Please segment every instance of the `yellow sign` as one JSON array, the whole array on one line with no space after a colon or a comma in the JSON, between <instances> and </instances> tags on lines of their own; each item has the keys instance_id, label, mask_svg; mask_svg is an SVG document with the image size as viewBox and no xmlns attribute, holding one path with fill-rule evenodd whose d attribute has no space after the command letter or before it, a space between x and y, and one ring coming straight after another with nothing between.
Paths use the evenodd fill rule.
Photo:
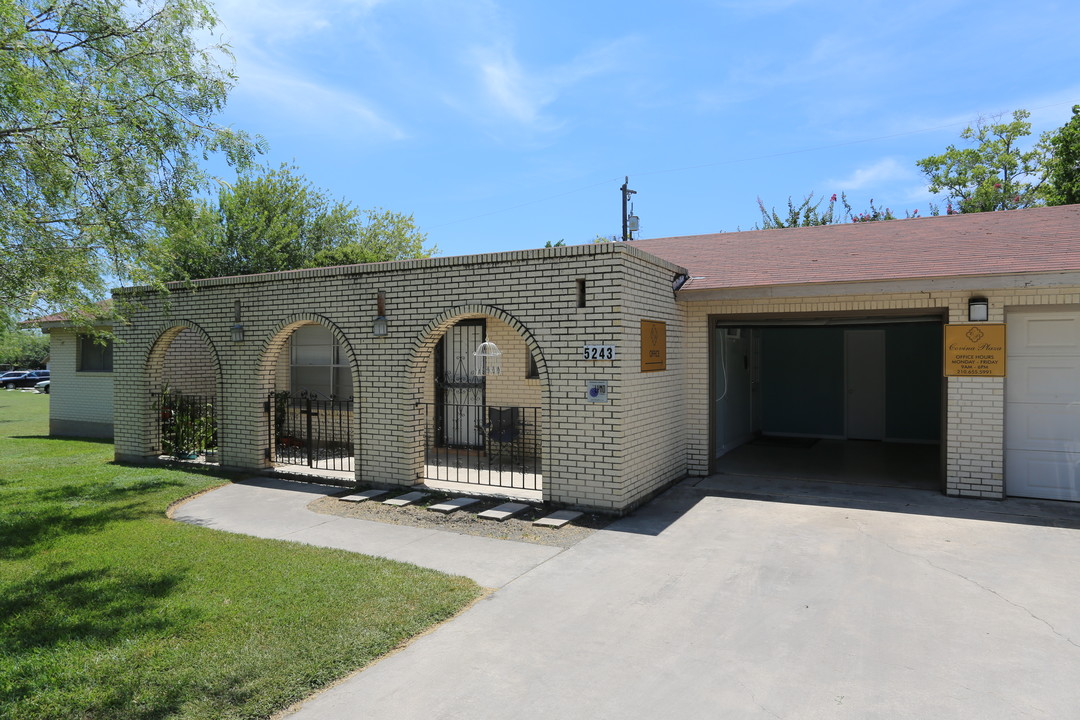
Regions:
<instances>
[{"instance_id":1,"label":"yellow sign","mask_svg":"<svg viewBox=\"0 0 1080 720\"><path fill-rule=\"evenodd\" d=\"M1004 377L1006 373L1006 333L1004 324L977 323L979 324L949 324L944 326L944 375L951 377Z\"/></svg>"},{"instance_id":2,"label":"yellow sign","mask_svg":"<svg viewBox=\"0 0 1080 720\"><path fill-rule=\"evenodd\" d=\"M658 321L641 320L641 372L666 371L666 323Z\"/></svg>"}]
</instances>

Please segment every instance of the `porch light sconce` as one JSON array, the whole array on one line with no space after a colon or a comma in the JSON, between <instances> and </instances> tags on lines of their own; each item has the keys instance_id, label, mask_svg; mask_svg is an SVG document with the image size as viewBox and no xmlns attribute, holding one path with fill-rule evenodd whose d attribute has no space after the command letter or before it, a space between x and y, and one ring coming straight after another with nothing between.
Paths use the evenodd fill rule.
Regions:
<instances>
[{"instance_id":1,"label":"porch light sconce","mask_svg":"<svg viewBox=\"0 0 1080 720\"><path fill-rule=\"evenodd\" d=\"M240 299L234 299L234 323L231 329L231 338L233 342L240 343L244 341L244 327L241 320L241 310L242 308Z\"/></svg>"},{"instance_id":2,"label":"porch light sconce","mask_svg":"<svg viewBox=\"0 0 1080 720\"><path fill-rule=\"evenodd\" d=\"M988 320L988 299L981 297L974 297L969 299L969 322L984 322Z\"/></svg>"},{"instance_id":3,"label":"porch light sconce","mask_svg":"<svg viewBox=\"0 0 1080 720\"><path fill-rule=\"evenodd\" d=\"M485 341L479 345L474 355L477 360L480 367L481 374L485 376L501 375L501 353L496 344L490 341Z\"/></svg>"},{"instance_id":4,"label":"porch light sconce","mask_svg":"<svg viewBox=\"0 0 1080 720\"><path fill-rule=\"evenodd\" d=\"M379 337L388 335L388 325L385 313L385 294L382 290L377 293L377 316L373 322L373 335Z\"/></svg>"}]
</instances>

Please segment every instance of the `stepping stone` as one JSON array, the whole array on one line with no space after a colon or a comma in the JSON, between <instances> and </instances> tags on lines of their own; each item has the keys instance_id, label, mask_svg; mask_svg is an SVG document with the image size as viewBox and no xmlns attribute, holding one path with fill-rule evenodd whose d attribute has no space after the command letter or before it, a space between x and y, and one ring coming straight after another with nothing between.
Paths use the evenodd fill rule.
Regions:
<instances>
[{"instance_id":1,"label":"stepping stone","mask_svg":"<svg viewBox=\"0 0 1080 720\"><path fill-rule=\"evenodd\" d=\"M479 502L479 499L463 497L457 498L441 503L429 506L427 509L430 511L434 511L448 514L456 511L473 504Z\"/></svg>"},{"instance_id":2,"label":"stepping stone","mask_svg":"<svg viewBox=\"0 0 1080 720\"><path fill-rule=\"evenodd\" d=\"M383 504L395 506L406 506L419 501L427 497L427 493L420 492L412 492L393 498L383 501Z\"/></svg>"},{"instance_id":3,"label":"stepping stone","mask_svg":"<svg viewBox=\"0 0 1080 720\"><path fill-rule=\"evenodd\" d=\"M501 522L514 516L530 508L528 504L514 503L505 503L485 511L478 514L478 518L495 520Z\"/></svg>"},{"instance_id":4,"label":"stepping stone","mask_svg":"<svg viewBox=\"0 0 1080 720\"><path fill-rule=\"evenodd\" d=\"M359 503L367 501L381 496L387 494L388 490L381 490L372 489L348 495L338 498L343 501Z\"/></svg>"},{"instance_id":5,"label":"stepping stone","mask_svg":"<svg viewBox=\"0 0 1080 720\"><path fill-rule=\"evenodd\" d=\"M560 528L575 520L583 514L582 512L566 510L560 510L533 522L533 526L542 526L556 528Z\"/></svg>"}]
</instances>

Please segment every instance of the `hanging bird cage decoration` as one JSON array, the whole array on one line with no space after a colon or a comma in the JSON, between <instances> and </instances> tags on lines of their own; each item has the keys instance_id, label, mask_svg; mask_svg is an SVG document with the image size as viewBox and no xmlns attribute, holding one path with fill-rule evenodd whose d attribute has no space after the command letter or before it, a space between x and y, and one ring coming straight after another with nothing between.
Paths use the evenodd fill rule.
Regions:
<instances>
[{"instance_id":1,"label":"hanging bird cage decoration","mask_svg":"<svg viewBox=\"0 0 1080 720\"><path fill-rule=\"evenodd\" d=\"M502 353L496 345L496 344L490 341L485 341L479 345L474 355L478 362L480 373L485 376L497 375L501 375L501 359Z\"/></svg>"}]
</instances>

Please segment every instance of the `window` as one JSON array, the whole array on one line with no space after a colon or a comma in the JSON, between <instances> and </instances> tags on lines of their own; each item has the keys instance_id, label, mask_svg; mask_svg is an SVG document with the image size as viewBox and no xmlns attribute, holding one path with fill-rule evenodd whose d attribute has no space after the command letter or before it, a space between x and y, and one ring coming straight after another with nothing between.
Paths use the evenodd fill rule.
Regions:
<instances>
[{"instance_id":1,"label":"window","mask_svg":"<svg viewBox=\"0 0 1080 720\"><path fill-rule=\"evenodd\" d=\"M112 372L113 343L111 339L100 341L93 337L87 336L79 336L77 348L77 367L79 372Z\"/></svg>"},{"instance_id":2,"label":"window","mask_svg":"<svg viewBox=\"0 0 1080 720\"><path fill-rule=\"evenodd\" d=\"M305 325L297 329L290 338L290 361L291 391L296 394L306 391L317 399L333 398L343 400L352 399L352 384L351 371L344 353L335 340L330 330L320 325Z\"/></svg>"},{"instance_id":3,"label":"window","mask_svg":"<svg viewBox=\"0 0 1080 720\"><path fill-rule=\"evenodd\" d=\"M527 358L528 356L526 379L539 379L539 373L536 361L531 352L527 352Z\"/></svg>"}]
</instances>

